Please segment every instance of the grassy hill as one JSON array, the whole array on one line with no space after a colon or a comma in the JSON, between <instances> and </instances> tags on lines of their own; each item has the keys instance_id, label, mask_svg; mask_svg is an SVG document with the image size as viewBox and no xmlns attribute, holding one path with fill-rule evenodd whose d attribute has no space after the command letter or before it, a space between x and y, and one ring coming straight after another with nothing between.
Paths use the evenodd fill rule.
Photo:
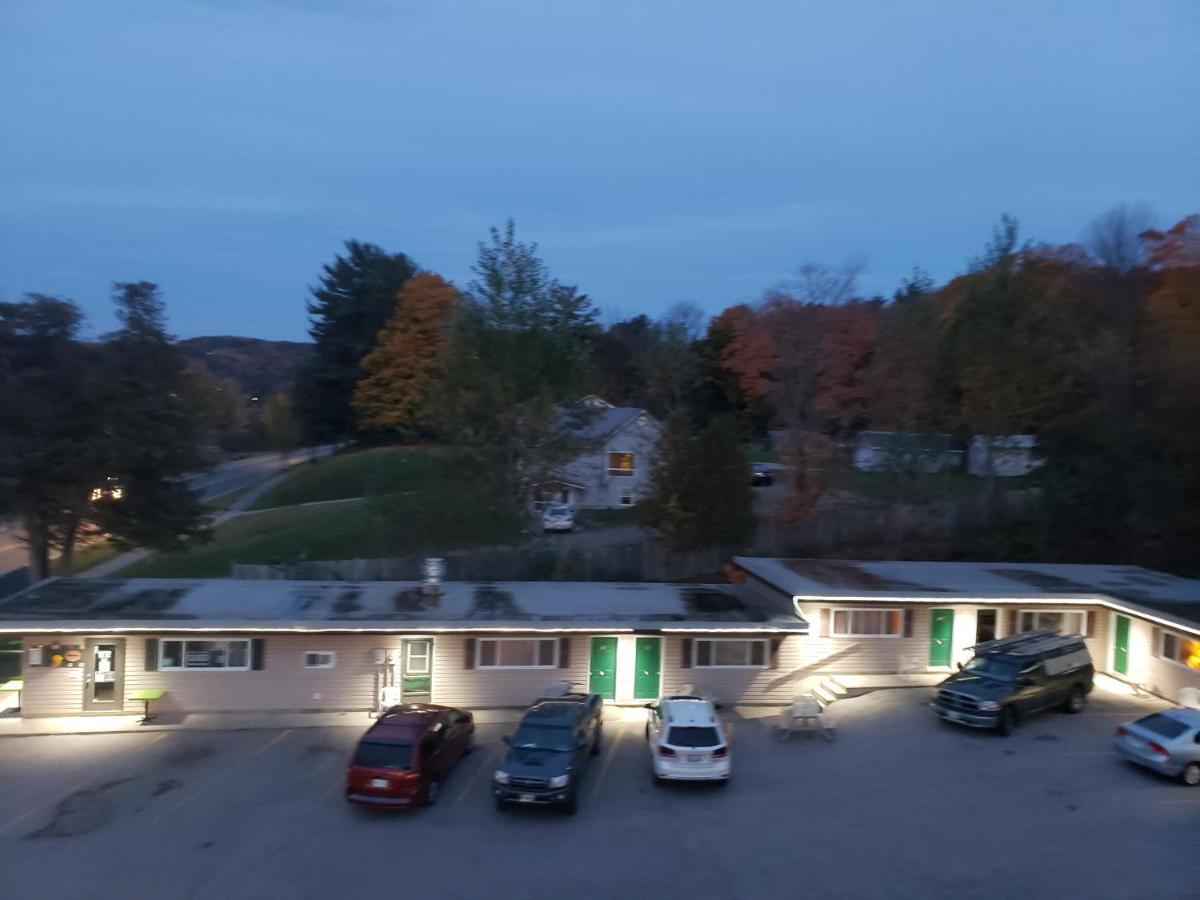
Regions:
<instances>
[{"instance_id":1,"label":"grassy hill","mask_svg":"<svg viewBox=\"0 0 1200 900\"><path fill-rule=\"evenodd\" d=\"M264 396L273 392L290 388L298 371L311 353L312 345L307 343L284 341L274 341L232 336L195 337L178 342L178 347L187 358L204 366L214 377L235 380L249 396Z\"/></svg>"}]
</instances>

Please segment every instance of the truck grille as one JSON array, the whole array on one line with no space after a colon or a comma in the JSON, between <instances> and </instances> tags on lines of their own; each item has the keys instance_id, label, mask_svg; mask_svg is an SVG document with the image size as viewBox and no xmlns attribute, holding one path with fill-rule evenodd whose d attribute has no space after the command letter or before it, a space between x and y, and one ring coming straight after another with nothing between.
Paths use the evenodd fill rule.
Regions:
<instances>
[{"instance_id":1,"label":"truck grille","mask_svg":"<svg viewBox=\"0 0 1200 900\"><path fill-rule=\"evenodd\" d=\"M510 783L513 788L521 790L538 791L543 791L547 789L548 785L547 781L543 779L521 778L513 777Z\"/></svg>"},{"instance_id":2,"label":"truck grille","mask_svg":"<svg viewBox=\"0 0 1200 900\"><path fill-rule=\"evenodd\" d=\"M938 690L938 702L944 708L960 710L970 712L976 712L979 710L978 701L974 698L964 694L944 689Z\"/></svg>"}]
</instances>

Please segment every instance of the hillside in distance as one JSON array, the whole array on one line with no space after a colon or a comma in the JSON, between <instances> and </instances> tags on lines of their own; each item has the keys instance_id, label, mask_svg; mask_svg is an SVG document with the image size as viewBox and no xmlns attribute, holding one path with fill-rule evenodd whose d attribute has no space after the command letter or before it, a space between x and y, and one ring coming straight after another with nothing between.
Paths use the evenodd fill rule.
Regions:
<instances>
[{"instance_id":1,"label":"hillside in distance","mask_svg":"<svg viewBox=\"0 0 1200 900\"><path fill-rule=\"evenodd\" d=\"M215 378L235 380L250 397L264 397L272 392L291 389L298 371L312 351L312 344L292 341L277 341L231 336L194 337L179 342L178 346L187 358L204 366Z\"/></svg>"}]
</instances>

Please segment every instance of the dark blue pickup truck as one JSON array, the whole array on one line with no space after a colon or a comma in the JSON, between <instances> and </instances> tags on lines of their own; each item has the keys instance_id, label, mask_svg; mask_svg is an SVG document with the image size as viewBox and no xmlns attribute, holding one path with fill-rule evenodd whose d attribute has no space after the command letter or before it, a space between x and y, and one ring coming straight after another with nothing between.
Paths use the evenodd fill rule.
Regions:
<instances>
[{"instance_id":1,"label":"dark blue pickup truck","mask_svg":"<svg viewBox=\"0 0 1200 900\"><path fill-rule=\"evenodd\" d=\"M538 700L525 714L515 732L504 739L509 748L506 758L493 777L493 794L498 808L504 809L508 804L554 805L570 816L577 811L579 783L591 757L598 754L601 748L603 700L596 694L569 693L561 696Z\"/></svg>"}]
</instances>

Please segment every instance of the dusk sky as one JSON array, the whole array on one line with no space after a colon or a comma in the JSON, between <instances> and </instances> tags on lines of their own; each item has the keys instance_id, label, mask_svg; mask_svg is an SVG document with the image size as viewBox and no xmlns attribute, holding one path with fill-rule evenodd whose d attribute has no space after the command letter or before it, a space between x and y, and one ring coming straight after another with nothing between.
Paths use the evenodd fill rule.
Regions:
<instances>
[{"instance_id":1,"label":"dusk sky","mask_svg":"<svg viewBox=\"0 0 1200 900\"><path fill-rule=\"evenodd\" d=\"M1143 202L1165 226L1200 208L1200 3L1194 2L757 2L493 2L456 0L3 0L0 17L0 300L35 291L72 298L85 307L93 334L113 327L108 293L113 280L152 280L162 285L174 333L305 339L307 288L348 237L376 242L466 286L477 242L510 215L523 239L537 241L554 275L592 295L607 320L692 301L711 314L734 302L755 300L803 262L865 257L862 294L890 293L915 264L944 281L981 250L1001 212L1018 216L1025 237L1057 243L1078 240L1087 221L1117 202Z\"/></svg>"}]
</instances>

